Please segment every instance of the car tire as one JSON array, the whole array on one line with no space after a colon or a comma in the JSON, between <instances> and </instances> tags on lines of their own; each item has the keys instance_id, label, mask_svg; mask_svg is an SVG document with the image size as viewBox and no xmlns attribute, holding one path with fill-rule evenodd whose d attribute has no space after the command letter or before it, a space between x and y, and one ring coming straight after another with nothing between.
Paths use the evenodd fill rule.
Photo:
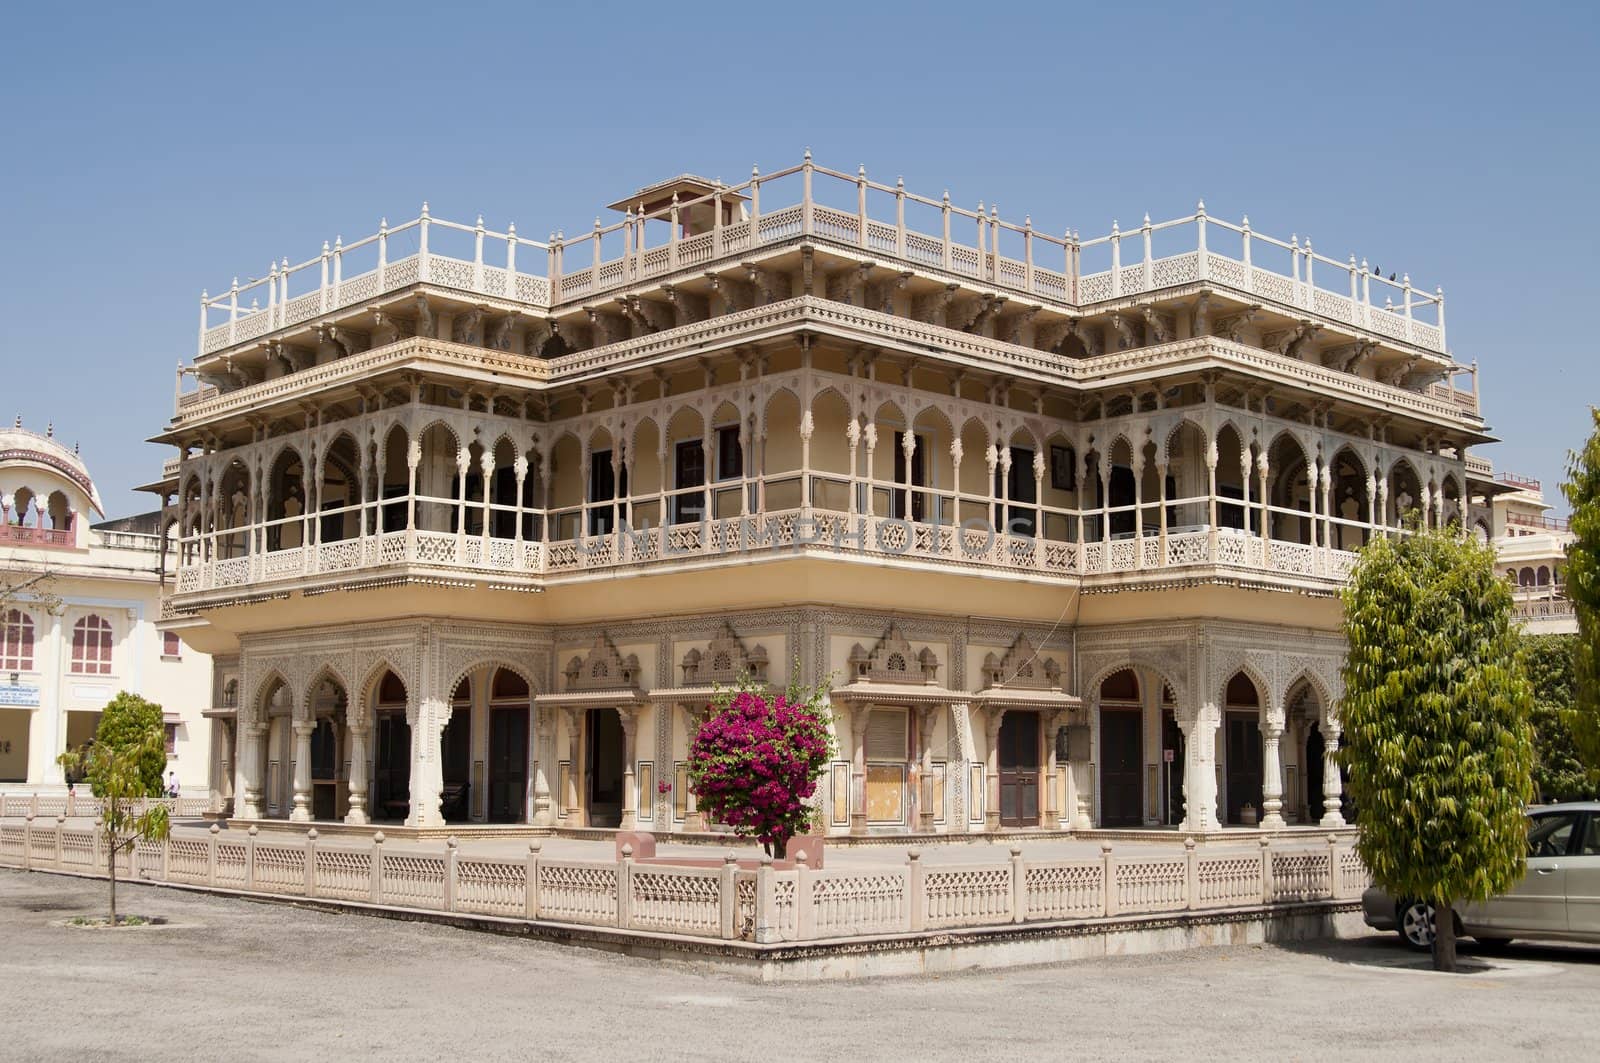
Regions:
<instances>
[{"instance_id":1,"label":"car tire","mask_svg":"<svg viewBox=\"0 0 1600 1063\"><path fill-rule=\"evenodd\" d=\"M1396 930L1403 944L1416 951L1430 951L1435 937L1435 913L1433 905L1424 901L1401 901L1396 906Z\"/></svg>"}]
</instances>

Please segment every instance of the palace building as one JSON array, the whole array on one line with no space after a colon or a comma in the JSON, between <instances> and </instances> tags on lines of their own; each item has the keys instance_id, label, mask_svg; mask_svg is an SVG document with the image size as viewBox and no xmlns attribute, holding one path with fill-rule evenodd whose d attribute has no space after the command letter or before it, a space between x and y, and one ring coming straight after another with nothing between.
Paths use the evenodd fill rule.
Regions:
<instances>
[{"instance_id":1,"label":"palace building","mask_svg":"<svg viewBox=\"0 0 1600 1063\"><path fill-rule=\"evenodd\" d=\"M165 582L172 580L174 565L163 549L164 535L160 512L91 524L102 508L100 496L80 455L55 437L53 428L42 435L23 428L20 416L13 427L0 430L0 613L0 789L63 793L67 780L57 758L66 750L80 748L93 739L103 707L124 689L160 704L164 711L170 771L177 776L183 794L202 795L211 784L210 726L202 714L213 705L209 656L185 646L176 632L158 630Z\"/></svg>"},{"instance_id":2,"label":"palace building","mask_svg":"<svg viewBox=\"0 0 1600 1063\"><path fill-rule=\"evenodd\" d=\"M1418 512L1431 526L1481 517L1493 492L1471 476L1468 448L1487 441L1475 371L1448 353L1443 294L1205 212L1085 238L813 164L803 162L732 185L683 175L619 198L589 230L543 241L421 214L201 299L197 356L180 370L175 415L155 439L178 450L157 485L180 534L163 627L217 660L215 799L237 819L638 828L663 833L707 830L687 790L684 757L713 690L739 677L829 685L838 753L820 789L820 813L831 834L958 834L1015 829L1341 825L1339 589L1361 545Z\"/></svg>"}]
</instances>

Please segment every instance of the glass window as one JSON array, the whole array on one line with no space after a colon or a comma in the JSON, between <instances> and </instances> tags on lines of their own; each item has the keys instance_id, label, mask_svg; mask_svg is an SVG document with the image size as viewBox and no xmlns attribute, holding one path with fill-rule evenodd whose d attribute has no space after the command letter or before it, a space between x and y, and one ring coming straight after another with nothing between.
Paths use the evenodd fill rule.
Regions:
<instances>
[{"instance_id":1,"label":"glass window","mask_svg":"<svg viewBox=\"0 0 1600 1063\"><path fill-rule=\"evenodd\" d=\"M1600 856L1600 811L1587 815L1587 826L1576 855L1593 856Z\"/></svg>"},{"instance_id":2,"label":"glass window","mask_svg":"<svg viewBox=\"0 0 1600 1063\"><path fill-rule=\"evenodd\" d=\"M740 478L743 474L742 460L743 456L740 440L740 429L738 425L721 426L716 429L717 455L717 464L716 477L718 481Z\"/></svg>"},{"instance_id":3,"label":"glass window","mask_svg":"<svg viewBox=\"0 0 1600 1063\"><path fill-rule=\"evenodd\" d=\"M1566 812L1544 814L1533 818L1529 830L1528 840L1530 857L1557 857L1567 855L1573 831L1580 817L1578 813Z\"/></svg>"},{"instance_id":4,"label":"glass window","mask_svg":"<svg viewBox=\"0 0 1600 1063\"><path fill-rule=\"evenodd\" d=\"M181 658L181 641L176 632L167 631L163 633L163 646L162 653L165 658Z\"/></svg>"},{"instance_id":5,"label":"glass window","mask_svg":"<svg viewBox=\"0 0 1600 1063\"><path fill-rule=\"evenodd\" d=\"M112 632L110 622L97 615L91 614L76 621L73 628L71 671L76 674L97 675L111 674Z\"/></svg>"},{"instance_id":6,"label":"glass window","mask_svg":"<svg viewBox=\"0 0 1600 1063\"><path fill-rule=\"evenodd\" d=\"M32 671L34 664L34 628L30 617L19 610L13 609L6 612L0 626L0 671Z\"/></svg>"}]
</instances>

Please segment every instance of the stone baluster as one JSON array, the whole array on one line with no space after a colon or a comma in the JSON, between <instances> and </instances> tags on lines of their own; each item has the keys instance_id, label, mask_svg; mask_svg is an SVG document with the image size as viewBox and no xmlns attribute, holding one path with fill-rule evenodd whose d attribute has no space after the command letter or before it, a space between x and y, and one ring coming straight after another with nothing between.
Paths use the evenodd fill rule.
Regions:
<instances>
[{"instance_id":1,"label":"stone baluster","mask_svg":"<svg viewBox=\"0 0 1600 1063\"><path fill-rule=\"evenodd\" d=\"M1142 280L1141 291L1149 291L1153 285L1153 231L1150 216L1147 211L1144 215L1141 230L1143 246L1142 273Z\"/></svg>"},{"instance_id":2,"label":"stone baluster","mask_svg":"<svg viewBox=\"0 0 1600 1063\"><path fill-rule=\"evenodd\" d=\"M1108 241L1111 255L1111 280L1112 296L1117 297L1123 295L1121 279L1121 253L1120 248L1121 236L1118 222L1114 219Z\"/></svg>"},{"instance_id":3,"label":"stone baluster","mask_svg":"<svg viewBox=\"0 0 1600 1063\"><path fill-rule=\"evenodd\" d=\"M941 209L942 221L942 265L947 271L952 267L951 213L952 209L948 188L943 193Z\"/></svg>"},{"instance_id":4,"label":"stone baluster","mask_svg":"<svg viewBox=\"0 0 1600 1063\"><path fill-rule=\"evenodd\" d=\"M1205 205L1203 199L1198 201L1195 215L1197 244L1197 275L1203 279L1209 276L1209 261L1207 243L1207 218Z\"/></svg>"},{"instance_id":5,"label":"stone baluster","mask_svg":"<svg viewBox=\"0 0 1600 1063\"><path fill-rule=\"evenodd\" d=\"M858 244L862 247L868 247L869 222L867 208L867 179L864 165L859 165L856 182L857 190L857 214Z\"/></svg>"},{"instance_id":6,"label":"stone baluster","mask_svg":"<svg viewBox=\"0 0 1600 1063\"><path fill-rule=\"evenodd\" d=\"M1329 725L1324 737L1324 759L1323 782L1324 814L1320 822L1321 826L1330 828L1344 826L1346 821L1341 813L1342 780L1340 773L1338 753L1341 735L1339 728Z\"/></svg>"},{"instance_id":7,"label":"stone baluster","mask_svg":"<svg viewBox=\"0 0 1600 1063\"><path fill-rule=\"evenodd\" d=\"M516 280L516 250L518 242L515 223L509 222L506 239L506 255L505 276L502 294L507 298L515 298L517 293Z\"/></svg>"},{"instance_id":8,"label":"stone baluster","mask_svg":"<svg viewBox=\"0 0 1600 1063\"><path fill-rule=\"evenodd\" d=\"M419 236L418 241L418 273L420 281L425 282L431 280L430 259L428 244L430 224L431 220L427 201L424 201L421 208L418 225Z\"/></svg>"},{"instance_id":9,"label":"stone baluster","mask_svg":"<svg viewBox=\"0 0 1600 1063\"><path fill-rule=\"evenodd\" d=\"M348 810L344 821L349 824L360 825L369 822L367 800L369 776L368 763L368 744L372 726L371 721L365 718L356 718L349 727L350 749L350 763L348 785Z\"/></svg>"},{"instance_id":10,"label":"stone baluster","mask_svg":"<svg viewBox=\"0 0 1600 1063\"><path fill-rule=\"evenodd\" d=\"M289 819L298 822L308 822L312 819L311 798L311 738L316 726L314 720L295 718L292 724L294 743L294 758L292 772L293 807Z\"/></svg>"},{"instance_id":11,"label":"stone baluster","mask_svg":"<svg viewBox=\"0 0 1600 1063\"><path fill-rule=\"evenodd\" d=\"M896 253L897 257L904 259L906 255L905 191L903 176L897 176L896 183Z\"/></svg>"},{"instance_id":12,"label":"stone baluster","mask_svg":"<svg viewBox=\"0 0 1600 1063\"><path fill-rule=\"evenodd\" d=\"M640 796L637 789L636 766L636 740L638 720L636 711L618 709L623 737L623 791L620 829L631 830L637 827Z\"/></svg>"},{"instance_id":13,"label":"stone baluster","mask_svg":"<svg viewBox=\"0 0 1600 1063\"><path fill-rule=\"evenodd\" d=\"M1263 790L1261 827L1274 830L1283 828L1286 824L1282 815L1283 799L1282 785L1283 771L1280 740L1284 729L1282 719L1269 718L1262 732L1263 750Z\"/></svg>"}]
</instances>

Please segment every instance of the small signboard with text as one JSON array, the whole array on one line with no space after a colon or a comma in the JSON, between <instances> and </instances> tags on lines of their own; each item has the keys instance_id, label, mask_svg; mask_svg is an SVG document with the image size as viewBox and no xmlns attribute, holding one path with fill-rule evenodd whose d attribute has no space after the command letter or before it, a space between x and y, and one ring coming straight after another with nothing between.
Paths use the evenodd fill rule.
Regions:
<instances>
[{"instance_id":1,"label":"small signboard with text","mask_svg":"<svg viewBox=\"0 0 1600 1063\"><path fill-rule=\"evenodd\" d=\"M36 686L16 684L0 684L0 707L37 707L40 703L40 688Z\"/></svg>"}]
</instances>

